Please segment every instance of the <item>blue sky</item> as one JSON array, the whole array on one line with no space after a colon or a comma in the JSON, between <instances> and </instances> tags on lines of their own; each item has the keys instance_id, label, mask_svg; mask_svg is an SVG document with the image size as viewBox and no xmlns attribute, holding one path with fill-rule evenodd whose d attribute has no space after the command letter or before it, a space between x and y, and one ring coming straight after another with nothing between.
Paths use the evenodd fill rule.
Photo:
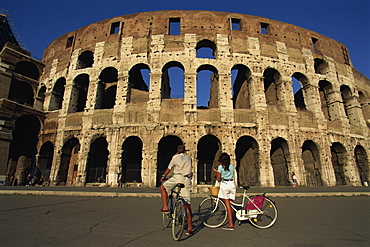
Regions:
<instances>
[{"instance_id":1,"label":"blue sky","mask_svg":"<svg viewBox=\"0 0 370 247\"><path fill-rule=\"evenodd\" d=\"M203 10L232 12L264 17L296 25L319 33L343 43L349 50L351 59L356 69L370 79L370 0L212 0L174 0L170 1L160 0L80 0L1 0L0 8L7 9L19 34L28 49L36 59L41 59L45 47L58 37L66 33L95 22L117 16L148 11L177 9L190 10Z\"/></svg>"}]
</instances>

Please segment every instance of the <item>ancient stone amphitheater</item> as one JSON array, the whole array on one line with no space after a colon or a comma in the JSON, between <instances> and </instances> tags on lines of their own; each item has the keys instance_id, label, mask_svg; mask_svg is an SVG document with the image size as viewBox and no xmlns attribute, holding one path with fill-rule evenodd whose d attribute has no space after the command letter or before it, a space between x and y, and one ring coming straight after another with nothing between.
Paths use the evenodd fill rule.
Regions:
<instances>
[{"instance_id":1,"label":"ancient stone amphitheater","mask_svg":"<svg viewBox=\"0 0 370 247\"><path fill-rule=\"evenodd\" d=\"M290 173L295 171L300 185L310 186L361 185L367 183L369 178L369 162L370 80L353 68L346 46L321 34L294 25L260 17L234 13L203 11L179 11L149 12L120 16L98 22L67 33L56 39L46 48L42 61L45 66L38 89L41 96L36 99L47 115L40 129L36 160L37 165L51 185L82 186L140 186L155 187L179 144L184 143L193 161L193 179L194 191L213 183L212 167L217 165L217 157L222 152L228 152L237 168L239 184L257 186L290 186Z\"/></svg>"}]
</instances>

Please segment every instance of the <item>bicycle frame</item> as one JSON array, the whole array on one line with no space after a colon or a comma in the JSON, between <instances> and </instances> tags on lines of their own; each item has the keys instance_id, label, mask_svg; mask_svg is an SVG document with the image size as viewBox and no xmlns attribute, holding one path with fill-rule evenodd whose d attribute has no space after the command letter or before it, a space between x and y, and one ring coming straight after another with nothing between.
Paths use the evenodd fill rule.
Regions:
<instances>
[{"instance_id":1,"label":"bicycle frame","mask_svg":"<svg viewBox=\"0 0 370 247\"><path fill-rule=\"evenodd\" d=\"M241 203L237 203L232 201L230 201L231 205L231 208L235 211L237 219L241 221L244 220L248 220L251 218L256 218L258 214L263 214L263 212L253 201L247 194L247 189L244 189L244 191ZM255 209L250 210L246 210L246 206L247 200L253 205ZM218 203L220 199L219 197L215 196L216 200L216 204L214 210L213 209L212 214L217 208ZM265 194L262 195L265 196Z\"/></svg>"}]
</instances>

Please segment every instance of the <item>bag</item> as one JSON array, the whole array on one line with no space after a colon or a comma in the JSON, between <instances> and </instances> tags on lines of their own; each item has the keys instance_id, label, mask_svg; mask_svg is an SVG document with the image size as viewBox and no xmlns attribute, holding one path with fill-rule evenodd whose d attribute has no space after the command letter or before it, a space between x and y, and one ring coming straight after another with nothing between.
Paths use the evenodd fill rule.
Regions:
<instances>
[{"instance_id":1,"label":"bag","mask_svg":"<svg viewBox=\"0 0 370 247\"><path fill-rule=\"evenodd\" d=\"M247 203L246 210L251 210L256 209L256 205L259 209L261 209L265 200L265 197L263 196L256 196L252 198L253 203L250 201Z\"/></svg>"}]
</instances>

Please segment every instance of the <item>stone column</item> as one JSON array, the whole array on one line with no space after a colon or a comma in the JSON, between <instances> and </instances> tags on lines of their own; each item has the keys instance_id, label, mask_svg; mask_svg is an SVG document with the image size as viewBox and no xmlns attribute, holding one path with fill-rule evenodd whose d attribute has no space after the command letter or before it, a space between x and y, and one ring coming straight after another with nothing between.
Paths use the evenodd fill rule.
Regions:
<instances>
[{"instance_id":1,"label":"stone column","mask_svg":"<svg viewBox=\"0 0 370 247\"><path fill-rule=\"evenodd\" d=\"M197 109L196 94L197 93L196 88L196 78L197 74L195 73L185 73L184 76L185 85L184 92L184 111L185 121L188 122L193 122L197 121L197 117L196 113Z\"/></svg>"},{"instance_id":2,"label":"stone column","mask_svg":"<svg viewBox=\"0 0 370 247\"><path fill-rule=\"evenodd\" d=\"M158 123L161 106L161 79L162 73L158 71L156 71L151 73L150 78L150 86L149 99L148 106L147 110L151 117L151 121L156 122Z\"/></svg>"},{"instance_id":3,"label":"stone column","mask_svg":"<svg viewBox=\"0 0 370 247\"><path fill-rule=\"evenodd\" d=\"M252 76L252 80L250 81L251 85L250 87L251 91L250 94L254 96L252 97L251 98L251 108L256 110L257 111L262 111L266 109L267 108L266 99L264 91L264 78L262 74L258 73L259 74L253 74Z\"/></svg>"}]
</instances>

